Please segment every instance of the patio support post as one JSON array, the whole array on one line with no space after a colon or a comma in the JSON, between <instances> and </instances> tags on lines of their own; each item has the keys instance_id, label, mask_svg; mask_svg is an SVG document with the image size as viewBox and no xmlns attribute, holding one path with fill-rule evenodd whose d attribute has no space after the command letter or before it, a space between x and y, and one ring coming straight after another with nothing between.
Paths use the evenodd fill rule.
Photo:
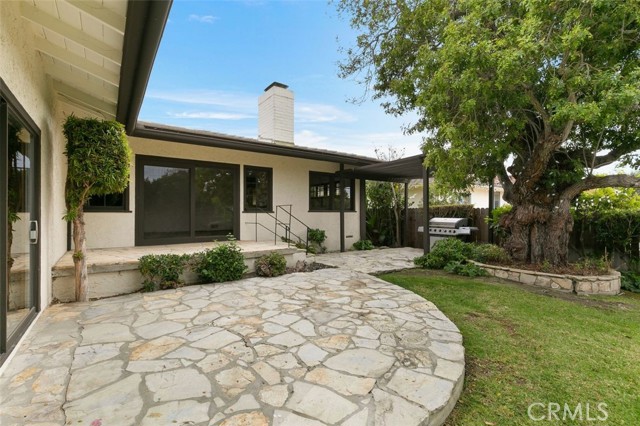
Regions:
<instances>
[{"instance_id":1,"label":"patio support post","mask_svg":"<svg viewBox=\"0 0 640 426\"><path fill-rule=\"evenodd\" d=\"M424 254L428 254L430 251L430 245L429 222L429 181L430 167L423 168L423 240Z\"/></svg>"},{"instance_id":2,"label":"patio support post","mask_svg":"<svg viewBox=\"0 0 640 426\"><path fill-rule=\"evenodd\" d=\"M344 163L340 163L340 195L339 199L340 205L340 251L345 253L345 222L344 224L345 219L344 214L345 216L345 201L344 178Z\"/></svg>"},{"instance_id":3,"label":"patio support post","mask_svg":"<svg viewBox=\"0 0 640 426\"><path fill-rule=\"evenodd\" d=\"M367 240L366 225L366 212L367 208L366 193L366 180L362 178L358 181L360 182L359 195L359 203L360 213L359 217L360 221L360 240Z\"/></svg>"},{"instance_id":4,"label":"patio support post","mask_svg":"<svg viewBox=\"0 0 640 426\"><path fill-rule=\"evenodd\" d=\"M403 247L407 246L409 231L409 225L408 208L409 204L408 201L408 197L409 191L408 190L409 182L408 178L404 183L404 210L403 233L403 239L402 243Z\"/></svg>"},{"instance_id":5,"label":"patio support post","mask_svg":"<svg viewBox=\"0 0 640 426\"><path fill-rule=\"evenodd\" d=\"M489 184L489 196L488 217L491 218L492 216L493 209L494 203L494 199L495 195L494 188L494 182L492 178ZM488 242L491 244L495 243L494 242L494 238L493 231L490 224L488 223L487 222L488 230Z\"/></svg>"}]
</instances>

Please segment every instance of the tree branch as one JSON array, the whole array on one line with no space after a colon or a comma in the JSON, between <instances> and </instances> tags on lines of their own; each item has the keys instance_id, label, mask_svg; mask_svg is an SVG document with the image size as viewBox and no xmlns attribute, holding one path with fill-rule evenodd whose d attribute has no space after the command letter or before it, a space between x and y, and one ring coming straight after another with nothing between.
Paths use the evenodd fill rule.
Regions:
<instances>
[{"instance_id":1,"label":"tree branch","mask_svg":"<svg viewBox=\"0 0 640 426\"><path fill-rule=\"evenodd\" d=\"M610 187L640 188L640 177L630 176L632 175L619 174L621 175L597 176L590 176L576 183L564 190L560 198L567 201L571 201L577 197L581 192L592 189Z\"/></svg>"}]
</instances>

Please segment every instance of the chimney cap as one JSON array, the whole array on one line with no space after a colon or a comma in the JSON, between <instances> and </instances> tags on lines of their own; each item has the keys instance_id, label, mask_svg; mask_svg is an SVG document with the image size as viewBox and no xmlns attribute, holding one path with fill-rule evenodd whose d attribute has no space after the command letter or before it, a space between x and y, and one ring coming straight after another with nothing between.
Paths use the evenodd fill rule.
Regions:
<instances>
[{"instance_id":1,"label":"chimney cap","mask_svg":"<svg viewBox=\"0 0 640 426\"><path fill-rule=\"evenodd\" d=\"M267 87L263 90L266 92L273 87L279 87L284 89L288 89L288 86L282 83L276 82L275 81L272 83Z\"/></svg>"}]
</instances>

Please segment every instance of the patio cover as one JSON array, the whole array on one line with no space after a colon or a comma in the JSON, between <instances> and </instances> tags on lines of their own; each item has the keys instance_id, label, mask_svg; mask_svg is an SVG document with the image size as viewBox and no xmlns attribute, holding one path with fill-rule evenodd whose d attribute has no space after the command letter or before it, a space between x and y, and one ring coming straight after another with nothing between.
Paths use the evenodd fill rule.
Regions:
<instances>
[{"instance_id":1,"label":"patio cover","mask_svg":"<svg viewBox=\"0 0 640 426\"><path fill-rule=\"evenodd\" d=\"M429 176L431 172L430 168L424 168L424 155L416 155L410 157L358 167L348 170L341 169L338 173L344 178L360 179L360 206L366 206L366 180L397 182L403 182L405 186L405 201L404 205L405 215L405 227L403 235L403 239L406 244L408 231L406 224L408 209L408 184L411 179L423 178L423 221L424 229L428 232L423 232L423 245L425 254L430 251L430 236L428 230L429 202ZM360 207L360 221L361 239L366 239L366 208ZM341 251L344 251L344 202L341 202L340 218L341 244Z\"/></svg>"}]
</instances>

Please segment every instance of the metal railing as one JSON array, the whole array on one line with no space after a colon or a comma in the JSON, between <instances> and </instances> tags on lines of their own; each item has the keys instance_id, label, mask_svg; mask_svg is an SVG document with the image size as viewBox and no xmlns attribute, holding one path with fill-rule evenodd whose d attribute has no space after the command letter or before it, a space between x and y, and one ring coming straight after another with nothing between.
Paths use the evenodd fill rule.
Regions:
<instances>
[{"instance_id":1,"label":"metal railing","mask_svg":"<svg viewBox=\"0 0 640 426\"><path fill-rule=\"evenodd\" d=\"M255 240L258 241L258 229L261 228L274 235L274 245L278 243L278 238L287 243L289 248L293 244L300 248L303 243L306 252L308 253L309 247L309 227L292 213L292 204L277 205L273 213L257 207L254 212L255 218L255 222L245 222L246 224L255 225ZM273 227L271 228L258 221L258 213L266 215L274 221ZM292 231L292 225L301 225L304 229L304 239L299 235ZM298 240L295 243L294 239Z\"/></svg>"}]
</instances>

